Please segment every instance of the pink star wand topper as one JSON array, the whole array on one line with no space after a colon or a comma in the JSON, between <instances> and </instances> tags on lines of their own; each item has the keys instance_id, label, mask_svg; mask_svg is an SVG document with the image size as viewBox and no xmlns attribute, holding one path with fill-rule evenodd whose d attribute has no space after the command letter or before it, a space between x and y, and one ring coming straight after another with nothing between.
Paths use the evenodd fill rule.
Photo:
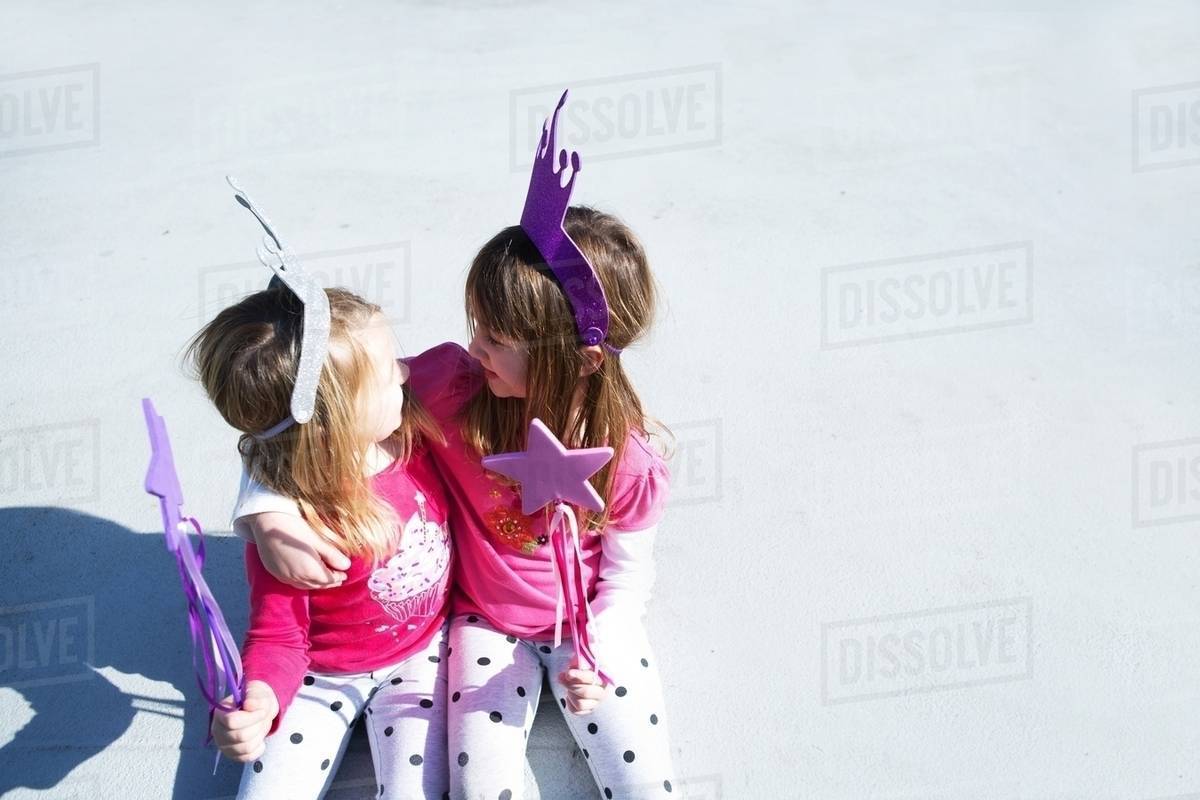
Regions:
<instances>
[{"instance_id":1,"label":"pink star wand topper","mask_svg":"<svg viewBox=\"0 0 1200 800\"><path fill-rule=\"evenodd\" d=\"M583 556L579 541L578 521L570 503L598 512L604 511L604 501L587 480L612 459L613 450L609 447L568 450L539 418L530 423L526 451L492 455L481 459L484 467L521 483L522 513L530 515L552 503L555 512L548 526L552 561L558 588L554 646L561 645L564 613L570 626L577 664L596 673L604 684L612 680L600 667L591 647L589 627L593 617L582 572Z\"/></svg>"}]
</instances>

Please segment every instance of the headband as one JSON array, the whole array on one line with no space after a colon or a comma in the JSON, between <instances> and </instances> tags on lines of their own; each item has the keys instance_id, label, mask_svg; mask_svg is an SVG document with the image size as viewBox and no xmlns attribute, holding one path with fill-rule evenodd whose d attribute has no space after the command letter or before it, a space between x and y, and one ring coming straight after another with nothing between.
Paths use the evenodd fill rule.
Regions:
<instances>
[{"instance_id":1,"label":"headband","mask_svg":"<svg viewBox=\"0 0 1200 800\"><path fill-rule=\"evenodd\" d=\"M608 306L604 291L595 269L563 228L575 181L581 169L581 159L576 151L570 153L571 175L564 187L560 177L568 162L567 150L556 151L558 116L566 101L569 92L564 91L551 117L545 122L534 158L530 182L520 222L520 226L528 236L561 287L572 308L580 342L585 345L602 345L613 354L621 352L606 342L609 324Z\"/></svg>"},{"instance_id":2,"label":"headband","mask_svg":"<svg viewBox=\"0 0 1200 800\"><path fill-rule=\"evenodd\" d=\"M315 408L317 388L327 352L331 324L329 303L325 290L316 277L308 274L290 249L283 245L267 217L240 188L232 177L226 176L227 183L234 189L236 201L252 213L265 231L262 249L255 249L259 261L275 273L267 288L276 288L281 284L294 293L303 305L303 324L299 363L290 403L290 415L267 430L252 436L263 442L295 424L304 424L312 418Z\"/></svg>"}]
</instances>

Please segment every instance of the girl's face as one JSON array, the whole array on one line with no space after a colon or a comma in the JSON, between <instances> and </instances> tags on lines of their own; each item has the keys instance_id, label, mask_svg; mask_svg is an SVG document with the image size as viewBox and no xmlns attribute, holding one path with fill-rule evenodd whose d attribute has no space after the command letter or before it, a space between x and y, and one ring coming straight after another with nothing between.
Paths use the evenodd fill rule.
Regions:
<instances>
[{"instance_id":1,"label":"girl's face","mask_svg":"<svg viewBox=\"0 0 1200 800\"><path fill-rule=\"evenodd\" d=\"M366 326L352 334L357 342L364 350L370 362L371 369L359 397L360 407L361 433L367 443L376 443L386 439L399 428L403 419L404 396L402 387L409 375L408 367L397 360L395 339L385 317L377 312Z\"/></svg>"},{"instance_id":2,"label":"girl's face","mask_svg":"<svg viewBox=\"0 0 1200 800\"><path fill-rule=\"evenodd\" d=\"M499 397L526 398L526 378L528 362L528 352L522 343L503 341L499 339L481 323L476 321L474 334L467 351L482 364L490 392Z\"/></svg>"}]
</instances>

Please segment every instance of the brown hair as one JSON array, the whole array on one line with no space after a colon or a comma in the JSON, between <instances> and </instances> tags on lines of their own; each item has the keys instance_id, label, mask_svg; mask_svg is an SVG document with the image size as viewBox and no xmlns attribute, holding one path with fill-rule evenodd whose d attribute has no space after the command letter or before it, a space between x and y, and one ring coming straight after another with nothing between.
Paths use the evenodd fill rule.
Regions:
<instances>
[{"instance_id":1,"label":"brown hair","mask_svg":"<svg viewBox=\"0 0 1200 800\"><path fill-rule=\"evenodd\" d=\"M598 520L585 513L580 522L602 530L606 526L616 464L620 462L630 430L647 435L647 419L640 400L618 356L607 351L599 368L584 378L582 410L573 421L569 413L586 359L582 352L570 303L530 239L519 226L510 226L493 237L476 255L467 277L465 299L469 330L474 337L476 321L506 340L520 343L529 351L525 398L502 398L483 388L464 409L463 439L482 455L523 449L529 423L536 416L569 448L611 446L615 456L591 481L606 502L606 511ZM652 325L658 294L643 247L631 230L615 216L587 207L572 207L567 212L563 227L597 271L608 301L609 319L608 343L622 351L637 342Z\"/></svg>"},{"instance_id":2,"label":"brown hair","mask_svg":"<svg viewBox=\"0 0 1200 800\"><path fill-rule=\"evenodd\" d=\"M298 363L303 325L303 303L283 286L254 293L220 312L189 341L184 357L223 418L242 433L237 446L252 477L282 495L296 499L304 517L319 534L352 556L369 553L375 562L385 559L398 544L400 527L390 506L375 496L365 469L365 454L355 423L362 403L370 399L363 393L373 369L369 358L353 335L371 323L381 308L344 289L327 289L331 319L329 349L318 385L314 415L308 423L293 425L265 442L253 437L287 417ZM388 440L396 444L402 460L408 460L423 434L442 439L439 429L404 385L404 421Z\"/></svg>"}]
</instances>

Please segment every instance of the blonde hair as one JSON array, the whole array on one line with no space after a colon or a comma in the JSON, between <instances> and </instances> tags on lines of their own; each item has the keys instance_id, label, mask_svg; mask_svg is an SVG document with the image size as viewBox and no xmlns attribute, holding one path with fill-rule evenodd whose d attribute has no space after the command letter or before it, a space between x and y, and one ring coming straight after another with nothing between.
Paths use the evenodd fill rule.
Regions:
<instances>
[{"instance_id":1,"label":"blonde hair","mask_svg":"<svg viewBox=\"0 0 1200 800\"><path fill-rule=\"evenodd\" d=\"M237 446L252 477L282 495L296 499L304 517L318 534L350 555L370 554L374 564L387 558L398 545L401 527L392 508L374 494L366 470L365 453L356 423L362 404L369 401L370 359L354 335L368 325L381 308L344 289L327 289L331 316L329 348L318 385L314 415L308 423L293 425L265 442L254 437L288 416L298 362L303 324L303 303L283 286L254 293L222 311L189 341L184 357L223 418L242 433ZM442 441L440 430L404 384L404 421L390 437L404 461L411 457L423 434Z\"/></svg>"},{"instance_id":2,"label":"blonde hair","mask_svg":"<svg viewBox=\"0 0 1200 800\"><path fill-rule=\"evenodd\" d=\"M536 416L569 448L612 446L615 456L591 481L606 503L606 511L598 518L583 511L582 525L602 529L608 524L608 509L615 473L631 429L648 436L647 421L653 421L657 430L670 435L664 425L648 417L619 357L608 351L599 367L584 379L583 407L574 421L569 417L581 370L587 361L579 343L572 307L536 248L518 225L502 230L481 248L473 261L466 281L465 300L469 328L473 337L476 321L506 340L521 343L529 351L525 398L503 398L483 389L465 407L462 428L464 440L481 455L523 449L529 423ZM587 207L571 207L566 214L564 228L597 271L608 301L610 322L607 342L622 351L640 340L653 323L658 292L643 247L631 230L615 216Z\"/></svg>"}]
</instances>

